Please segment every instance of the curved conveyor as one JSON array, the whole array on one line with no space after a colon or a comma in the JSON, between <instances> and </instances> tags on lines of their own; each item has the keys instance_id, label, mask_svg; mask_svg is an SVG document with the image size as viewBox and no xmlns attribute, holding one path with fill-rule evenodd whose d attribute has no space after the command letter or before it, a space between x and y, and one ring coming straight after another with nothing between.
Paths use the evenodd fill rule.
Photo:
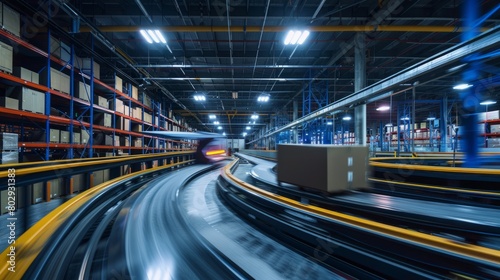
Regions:
<instances>
[{"instance_id":1,"label":"curved conveyor","mask_svg":"<svg viewBox=\"0 0 500 280\"><path fill-rule=\"evenodd\" d=\"M359 192L350 192L350 193L327 197L316 195L305 195L311 199L322 200L334 207L346 207L350 211L354 213L373 213L366 215L371 216L375 213L391 219L397 219L398 217L404 221L413 221L418 222L427 230L434 228L438 228L447 230L453 233L459 232L466 232L465 236L469 238L476 239L471 234L479 234L495 236L500 236L500 218L499 209L437 202L413 199L378 194ZM246 155L237 154L241 157L256 164L251 170L250 175L256 180L279 189L276 175L273 170L275 163ZM281 185L291 190L296 190L296 187L285 184Z\"/></svg>"}]
</instances>

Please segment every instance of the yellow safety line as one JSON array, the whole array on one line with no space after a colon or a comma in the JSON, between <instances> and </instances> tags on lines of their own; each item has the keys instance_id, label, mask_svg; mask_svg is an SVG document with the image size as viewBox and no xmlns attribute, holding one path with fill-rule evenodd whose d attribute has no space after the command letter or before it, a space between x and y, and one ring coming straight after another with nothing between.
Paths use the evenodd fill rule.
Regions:
<instances>
[{"instance_id":1,"label":"yellow safety line","mask_svg":"<svg viewBox=\"0 0 500 280\"><path fill-rule=\"evenodd\" d=\"M393 184L410 186L415 187L434 189L449 191L461 192L475 194L480 194L494 196L500 196L500 192L495 192L479 191L462 189L450 188L435 186L419 184L415 183L411 183L396 181L387 180L375 178L368 178L369 181L373 181L382 183L386 183Z\"/></svg>"},{"instance_id":2,"label":"yellow safety line","mask_svg":"<svg viewBox=\"0 0 500 280\"><path fill-rule=\"evenodd\" d=\"M500 170L495 169L479 168L474 168L452 167L431 166L419 165L406 164L394 163L388 163L374 162L370 162L370 166L375 167L395 169L401 169L421 171L436 172L458 173L469 174L497 175L500 175ZM419 158L412 158L415 159L421 159Z\"/></svg>"},{"instance_id":3,"label":"yellow safety line","mask_svg":"<svg viewBox=\"0 0 500 280\"><path fill-rule=\"evenodd\" d=\"M16 169L16 176L26 175L30 175L34 173L71 168L75 168L87 166L91 166L97 164L93 161L88 162L84 162L72 163L64 164L63 166L57 165L50 165L38 167L34 167L21 169ZM154 154L132 157L135 159L143 159L174 155L181 154L190 154L194 152L175 152L171 154ZM130 157L124 158L120 158L111 157L107 158L100 158L99 163L112 163L123 162L131 159ZM7 171L0 171L0 178L6 178L9 173L8 169ZM106 168L104 164L102 168Z\"/></svg>"},{"instance_id":4,"label":"yellow safety line","mask_svg":"<svg viewBox=\"0 0 500 280\"><path fill-rule=\"evenodd\" d=\"M364 228L364 229L392 236L395 238L404 239L413 242L422 244L436 248L446 250L471 257L476 258L495 263L500 265L500 251L469 244L465 244L457 243L447 239L400 228L393 226L356 217L311 205L306 205L294 200L266 191L251 185L237 178L231 174L230 169L236 162L235 161L223 168L223 173L241 186L252 192L256 193L286 205L338 221L353 226Z\"/></svg>"},{"instance_id":5,"label":"yellow safety line","mask_svg":"<svg viewBox=\"0 0 500 280\"><path fill-rule=\"evenodd\" d=\"M15 272L9 271L9 259L7 255L10 251L10 245L5 249L0 257L0 279L20 279L24 274L46 244L50 238L63 223L85 203L112 184L137 175L144 174L163 169L167 169L179 164L183 164L194 161L192 159L184 162L154 168L122 176L100 184L93 188L87 190L69 200L55 209L44 217L18 238L12 246L15 246Z\"/></svg>"}]
</instances>

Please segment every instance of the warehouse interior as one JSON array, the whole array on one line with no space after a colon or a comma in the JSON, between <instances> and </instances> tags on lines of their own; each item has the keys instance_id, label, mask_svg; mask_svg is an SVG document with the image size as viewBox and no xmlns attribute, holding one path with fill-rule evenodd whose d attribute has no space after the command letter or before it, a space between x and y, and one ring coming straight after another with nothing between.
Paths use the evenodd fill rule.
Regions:
<instances>
[{"instance_id":1,"label":"warehouse interior","mask_svg":"<svg viewBox=\"0 0 500 280\"><path fill-rule=\"evenodd\" d=\"M8 224L8 217L18 215L18 228L0 233L8 246L3 257L10 258L8 236L15 236L21 245L16 260L23 274L11 274L8 266L1 267L0 274L8 277L76 277L67 267L79 265L86 278L201 278L205 272L214 277L265 278L292 278L290 270L273 268L249 240L265 235L281 241L264 241L259 247L284 250L290 264L299 259L303 267L315 267L310 279L325 277L379 279L405 277L491 277L498 274L499 231L485 226L479 229L458 220L471 219L475 224L500 222L473 219L499 213L500 96L499 81L500 7L497 1L449 0L441 1L419 0L298 0L282 1L260 0L211 0L192 2L184 0L26 0L0 0L0 176L5 182L0 190L0 220ZM164 198L176 197L175 211L189 214L168 214L164 225L181 228L188 240L202 239L211 245L173 245L186 240L171 238L162 245L148 244L147 249L160 251L177 246L177 253L144 256L142 263L129 254L145 254L145 249L133 248L131 237L147 240L161 237L128 229L121 233L117 221L142 227L133 217L116 209L138 209L136 216L147 214L141 205L157 205L143 196L161 182L192 184L208 177L204 186L180 187L182 195L165 192ZM250 233L244 237L233 235L226 248L200 227L197 234L188 231L191 211L203 211L188 203L196 189L231 211L213 214L214 204L207 203L206 213L245 220L240 229ZM332 233L311 243L300 238L315 236L333 225L316 220L316 214L373 230L411 236L388 227L400 227L444 239L438 242L419 236L423 247L397 244L396 237L388 239L344 229L359 239L349 241ZM405 245L414 257L426 246L436 246L445 256L428 252L421 253L433 259L442 258L460 265L418 263L413 266L392 251L375 248L359 253L364 236L393 248ZM255 266L238 262L234 254L248 241L245 253L254 257ZM42 225L64 213L87 224L71 224L66 216L50 230ZM420 203L402 199L433 201L436 214L420 213ZM345 220L328 212L334 210L371 221ZM30 243L30 235L46 232L46 243ZM444 219L444 214L465 212L471 207L473 215ZM464 250L446 243L450 240L478 246ZM145 263L162 259L178 269L168 268L164 262L153 269ZM293 235L290 225L295 223L307 233ZM271 207L261 198L269 196L280 201ZM38 245L37 256L31 256L25 248ZM55 266L56 257L67 256L68 261ZM94 259L88 267L81 265L102 254L105 261ZM291 203L286 210L276 210L279 203ZM392 205L399 214L383 213ZM86 237L72 232L85 227ZM272 216L268 211L283 211L282 216ZM470 257L452 257L458 251ZM372 195L355 199L359 192ZM369 210L369 200L379 210ZM337 201L336 195L352 195ZM111 245L113 238L124 246ZM209 173L218 168L220 176ZM436 229L441 222L449 227ZM78 254L87 249L87 258ZM90 245L98 233L103 235ZM121 257L107 257L112 252Z\"/></svg>"}]
</instances>

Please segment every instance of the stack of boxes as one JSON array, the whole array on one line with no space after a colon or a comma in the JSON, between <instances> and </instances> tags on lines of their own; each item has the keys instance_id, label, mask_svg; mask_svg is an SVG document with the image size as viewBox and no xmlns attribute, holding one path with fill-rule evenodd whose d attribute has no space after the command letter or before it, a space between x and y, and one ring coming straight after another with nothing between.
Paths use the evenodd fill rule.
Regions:
<instances>
[{"instance_id":1,"label":"stack of boxes","mask_svg":"<svg viewBox=\"0 0 500 280\"><path fill-rule=\"evenodd\" d=\"M0 144L1 158L0 163L3 164L18 163L18 134L10 133L0 133Z\"/></svg>"}]
</instances>

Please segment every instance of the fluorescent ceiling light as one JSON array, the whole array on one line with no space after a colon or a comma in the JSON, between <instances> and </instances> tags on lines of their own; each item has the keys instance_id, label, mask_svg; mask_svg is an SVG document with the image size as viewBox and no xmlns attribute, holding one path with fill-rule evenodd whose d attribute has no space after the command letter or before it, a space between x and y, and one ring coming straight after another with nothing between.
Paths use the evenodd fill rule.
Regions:
<instances>
[{"instance_id":1,"label":"fluorescent ceiling light","mask_svg":"<svg viewBox=\"0 0 500 280\"><path fill-rule=\"evenodd\" d=\"M247 134L248 133L244 132L241 134L245 137Z\"/></svg>"},{"instance_id":2,"label":"fluorescent ceiling light","mask_svg":"<svg viewBox=\"0 0 500 280\"><path fill-rule=\"evenodd\" d=\"M226 136L226 133L224 132L223 131L222 135Z\"/></svg>"},{"instance_id":3,"label":"fluorescent ceiling light","mask_svg":"<svg viewBox=\"0 0 500 280\"><path fill-rule=\"evenodd\" d=\"M268 102L269 100L269 95L267 94L262 94L258 97L257 101L260 102Z\"/></svg>"},{"instance_id":4,"label":"fluorescent ceiling light","mask_svg":"<svg viewBox=\"0 0 500 280\"><path fill-rule=\"evenodd\" d=\"M304 43L304 42L307 38L309 36L310 32L306 30L306 31L303 32L299 39L297 43L300 45Z\"/></svg>"},{"instance_id":5,"label":"fluorescent ceiling light","mask_svg":"<svg viewBox=\"0 0 500 280\"><path fill-rule=\"evenodd\" d=\"M247 125L246 130L250 130L251 128L252 127L248 126Z\"/></svg>"},{"instance_id":6,"label":"fluorescent ceiling light","mask_svg":"<svg viewBox=\"0 0 500 280\"><path fill-rule=\"evenodd\" d=\"M294 45L297 44L298 41L302 33L301 31L295 31L295 33L294 33L290 42L290 44Z\"/></svg>"},{"instance_id":7,"label":"fluorescent ceiling light","mask_svg":"<svg viewBox=\"0 0 500 280\"><path fill-rule=\"evenodd\" d=\"M209 114L209 119L216 119L216 115L212 114L210 116Z\"/></svg>"},{"instance_id":8,"label":"fluorescent ceiling light","mask_svg":"<svg viewBox=\"0 0 500 280\"><path fill-rule=\"evenodd\" d=\"M378 111L386 111L390 109L390 106L381 106L376 109Z\"/></svg>"},{"instance_id":9,"label":"fluorescent ceiling light","mask_svg":"<svg viewBox=\"0 0 500 280\"><path fill-rule=\"evenodd\" d=\"M391 123L389 123L384 126L388 127L392 127L394 125Z\"/></svg>"},{"instance_id":10,"label":"fluorescent ceiling light","mask_svg":"<svg viewBox=\"0 0 500 280\"><path fill-rule=\"evenodd\" d=\"M251 119L255 119L254 120L259 118L260 117L256 114L253 114L251 117Z\"/></svg>"},{"instance_id":11,"label":"fluorescent ceiling light","mask_svg":"<svg viewBox=\"0 0 500 280\"><path fill-rule=\"evenodd\" d=\"M289 31L285 39L284 44L286 45L290 44L292 38L294 34L294 31Z\"/></svg>"},{"instance_id":12,"label":"fluorescent ceiling light","mask_svg":"<svg viewBox=\"0 0 500 280\"><path fill-rule=\"evenodd\" d=\"M161 42L162 43L166 44L166 40L162 34L159 30L155 30L155 33L158 38Z\"/></svg>"},{"instance_id":13,"label":"fluorescent ceiling light","mask_svg":"<svg viewBox=\"0 0 500 280\"><path fill-rule=\"evenodd\" d=\"M197 101L205 101L206 99L207 98L203 95L194 95L194 99Z\"/></svg>"},{"instance_id":14,"label":"fluorescent ceiling light","mask_svg":"<svg viewBox=\"0 0 500 280\"><path fill-rule=\"evenodd\" d=\"M352 120L351 119L351 117L349 116L344 116L342 119L346 121Z\"/></svg>"},{"instance_id":15,"label":"fluorescent ceiling light","mask_svg":"<svg viewBox=\"0 0 500 280\"><path fill-rule=\"evenodd\" d=\"M218 130L222 130L222 126L218 126L217 128Z\"/></svg>"},{"instance_id":16,"label":"fluorescent ceiling light","mask_svg":"<svg viewBox=\"0 0 500 280\"><path fill-rule=\"evenodd\" d=\"M459 84L453 87L453 89L458 90L462 90L466 89L470 87L472 87L472 85L471 84L467 84L463 83L464 84Z\"/></svg>"},{"instance_id":17,"label":"fluorescent ceiling light","mask_svg":"<svg viewBox=\"0 0 500 280\"><path fill-rule=\"evenodd\" d=\"M480 105L492 105L497 103L497 101L489 100L485 100L487 101L480 102Z\"/></svg>"},{"instance_id":18,"label":"fluorescent ceiling light","mask_svg":"<svg viewBox=\"0 0 500 280\"><path fill-rule=\"evenodd\" d=\"M218 121L214 121L214 125L219 125L221 123Z\"/></svg>"},{"instance_id":19,"label":"fluorescent ceiling light","mask_svg":"<svg viewBox=\"0 0 500 280\"><path fill-rule=\"evenodd\" d=\"M327 125L333 125L333 124L330 120L329 122L328 120Z\"/></svg>"},{"instance_id":20,"label":"fluorescent ceiling light","mask_svg":"<svg viewBox=\"0 0 500 280\"><path fill-rule=\"evenodd\" d=\"M406 120L410 120L410 118L408 117L403 117L399 120L401 120L405 121Z\"/></svg>"},{"instance_id":21,"label":"fluorescent ceiling light","mask_svg":"<svg viewBox=\"0 0 500 280\"><path fill-rule=\"evenodd\" d=\"M160 42L156 35L155 34L153 30L147 30L147 31L149 35L153 40L155 43L159 43Z\"/></svg>"},{"instance_id":22,"label":"fluorescent ceiling light","mask_svg":"<svg viewBox=\"0 0 500 280\"><path fill-rule=\"evenodd\" d=\"M437 119L434 117L428 117L427 120L430 121Z\"/></svg>"},{"instance_id":23,"label":"fluorescent ceiling light","mask_svg":"<svg viewBox=\"0 0 500 280\"><path fill-rule=\"evenodd\" d=\"M153 42L152 40L145 30L140 30L140 32L141 34L148 43L152 44Z\"/></svg>"}]
</instances>

